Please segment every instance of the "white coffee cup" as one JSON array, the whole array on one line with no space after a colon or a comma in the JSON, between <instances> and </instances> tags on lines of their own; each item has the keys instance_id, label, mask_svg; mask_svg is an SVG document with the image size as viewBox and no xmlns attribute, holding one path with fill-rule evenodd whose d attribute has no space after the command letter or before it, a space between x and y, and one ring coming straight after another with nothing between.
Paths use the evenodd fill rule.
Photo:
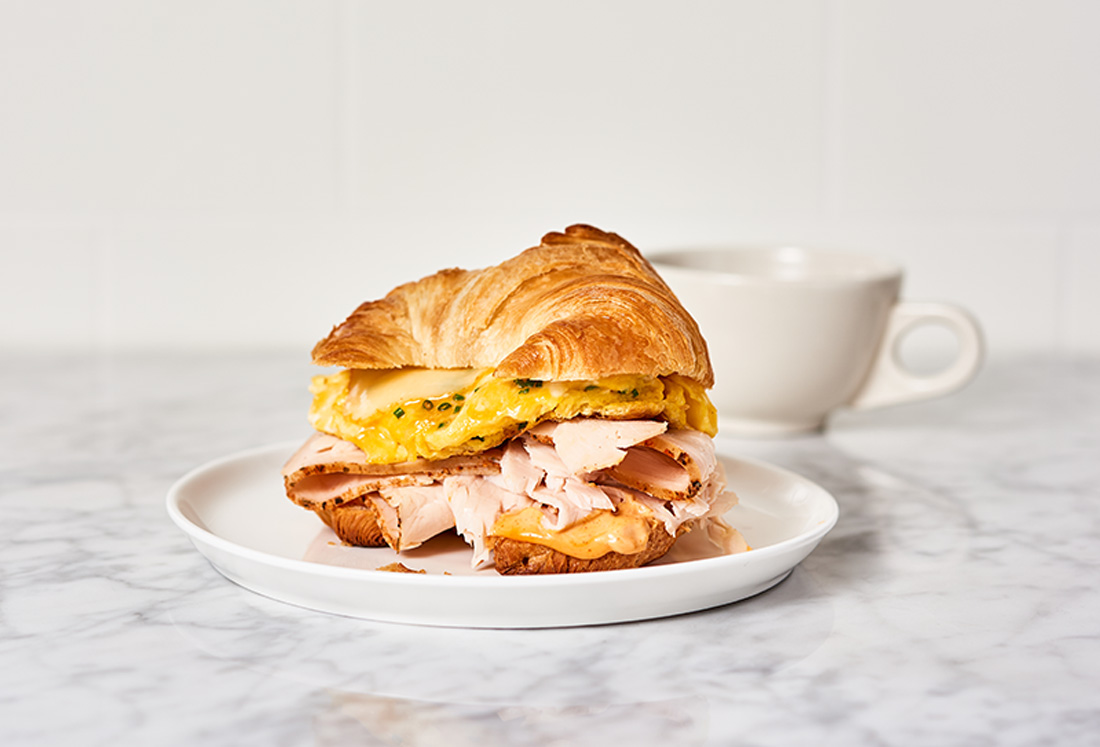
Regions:
<instances>
[{"instance_id":1,"label":"white coffee cup","mask_svg":"<svg viewBox=\"0 0 1100 747\"><path fill-rule=\"evenodd\" d=\"M716 384L711 393L724 434L783 435L822 429L830 413L842 407L865 409L942 396L963 386L974 377L983 359L983 341L979 325L969 313L956 305L899 300L903 274L899 265L862 253L780 246L774 247L697 249L646 254L648 258L702 328L715 370ZM935 374L921 375L906 368L899 354L899 343L915 326L938 324L952 330L958 342L955 360Z\"/></svg>"}]
</instances>

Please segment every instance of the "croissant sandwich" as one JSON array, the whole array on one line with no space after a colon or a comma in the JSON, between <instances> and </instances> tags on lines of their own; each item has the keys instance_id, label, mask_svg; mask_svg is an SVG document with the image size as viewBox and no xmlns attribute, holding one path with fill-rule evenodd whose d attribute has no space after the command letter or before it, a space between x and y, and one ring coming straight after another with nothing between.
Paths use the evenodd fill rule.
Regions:
<instances>
[{"instance_id":1,"label":"croissant sandwich","mask_svg":"<svg viewBox=\"0 0 1100 747\"><path fill-rule=\"evenodd\" d=\"M473 547L472 564L510 574L577 572L637 567L663 556L681 533L697 528L724 542L730 551L744 548L743 539L718 518L736 502L715 453L716 413L705 392L714 379L705 344L693 319L638 251L619 236L576 224L497 266L475 271L449 269L398 287L381 300L364 303L313 348L313 363L341 370L312 379L310 421L316 431L282 469L288 498L318 515L346 544L411 550L441 532L455 530Z\"/></svg>"}]
</instances>

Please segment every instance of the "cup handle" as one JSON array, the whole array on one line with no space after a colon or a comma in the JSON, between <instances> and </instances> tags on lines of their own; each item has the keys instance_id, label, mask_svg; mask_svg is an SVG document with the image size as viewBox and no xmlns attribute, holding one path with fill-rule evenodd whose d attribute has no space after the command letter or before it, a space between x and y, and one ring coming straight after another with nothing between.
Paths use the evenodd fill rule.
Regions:
<instances>
[{"instance_id":1,"label":"cup handle","mask_svg":"<svg viewBox=\"0 0 1100 747\"><path fill-rule=\"evenodd\" d=\"M962 308L946 304L902 301L896 304L892 310L876 359L861 389L848 404L852 409L867 409L942 396L962 387L972 379L980 367L984 356L984 344L981 330L976 320ZM898 355L898 344L903 336L915 327L930 323L941 324L952 330L957 337L959 349L955 360L943 371L929 375L917 375L905 368Z\"/></svg>"}]
</instances>

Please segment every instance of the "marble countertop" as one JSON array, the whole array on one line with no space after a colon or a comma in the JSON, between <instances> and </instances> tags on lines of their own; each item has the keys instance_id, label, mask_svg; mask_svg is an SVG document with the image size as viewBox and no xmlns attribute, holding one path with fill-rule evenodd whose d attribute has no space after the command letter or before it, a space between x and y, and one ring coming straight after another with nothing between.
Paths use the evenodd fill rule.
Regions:
<instances>
[{"instance_id":1,"label":"marble countertop","mask_svg":"<svg viewBox=\"0 0 1100 747\"><path fill-rule=\"evenodd\" d=\"M661 620L573 629L469 630L383 624L307 611L258 596L223 579L168 519L164 497L169 486L190 468L234 451L304 436L309 366L296 355L18 357L0 359L0 745L335 745L339 744L476 745L1098 744L1100 732L1100 360L1037 358L993 362L966 391L935 402L837 417L826 434L786 440L723 442L723 447L797 471L831 491L840 503L841 521L815 552L776 588L733 605Z\"/></svg>"}]
</instances>

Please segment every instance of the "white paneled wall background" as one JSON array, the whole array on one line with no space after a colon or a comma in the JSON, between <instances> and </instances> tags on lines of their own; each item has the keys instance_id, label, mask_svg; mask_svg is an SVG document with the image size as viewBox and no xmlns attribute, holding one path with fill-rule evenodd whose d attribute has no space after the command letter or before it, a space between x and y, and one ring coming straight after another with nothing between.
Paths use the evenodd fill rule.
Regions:
<instances>
[{"instance_id":1,"label":"white paneled wall background","mask_svg":"<svg viewBox=\"0 0 1100 747\"><path fill-rule=\"evenodd\" d=\"M793 242L856 248L893 256L908 268L906 296L960 302L982 319L993 356L1030 352L1100 352L1100 3L1045 0L605 2L355 2L351 0L190 2L0 0L0 350L306 349L358 303L444 266L478 267L499 261L571 222L590 222L626 236L644 250L691 244Z\"/></svg>"}]
</instances>

